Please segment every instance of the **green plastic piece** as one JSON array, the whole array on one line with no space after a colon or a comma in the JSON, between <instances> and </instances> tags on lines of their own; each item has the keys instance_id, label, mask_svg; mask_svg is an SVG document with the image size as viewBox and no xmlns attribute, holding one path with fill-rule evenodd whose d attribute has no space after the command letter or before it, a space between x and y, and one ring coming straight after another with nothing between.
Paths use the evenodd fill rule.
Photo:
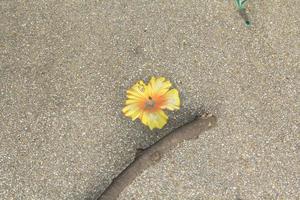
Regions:
<instances>
[{"instance_id":1,"label":"green plastic piece","mask_svg":"<svg viewBox=\"0 0 300 200\"><path fill-rule=\"evenodd\" d=\"M245 5L247 1L248 0L235 0L236 5L240 13L244 20L245 24L245 25L249 27L251 24L250 20L249 20L245 10Z\"/></svg>"},{"instance_id":2,"label":"green plastic piece","mask_svg":"<svg viewBox=\"0 0 300 200\"><path fill-rule=\"evenodd\" d=\"M248 0L235 0L237 6L239 10L241 10L245 9L245 5L247 1Z\"/></svg>"},{"instance_id":3,"label":"green plastic piece","mask_svg":"<svg viewBox=\"0 0 300 200\"><path fill-rule=\"evenodd\" d=\"M246 20L245 23L246 26L251 26L251 22L248 20Z\"/></svg>"}]
</instances>

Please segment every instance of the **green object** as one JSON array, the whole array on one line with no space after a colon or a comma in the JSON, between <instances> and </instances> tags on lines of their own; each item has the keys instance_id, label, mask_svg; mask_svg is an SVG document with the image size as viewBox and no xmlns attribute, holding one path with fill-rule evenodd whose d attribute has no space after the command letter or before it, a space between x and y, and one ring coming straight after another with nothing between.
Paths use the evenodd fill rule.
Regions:
<instances>
[{"instance_id":1,"label":"green object","mask_svg":"<svg viewBox=\"0 0 300 200\"><path fill-rule=\"evenodd\" d=\"M241 17L243 18L246 26L250 26L251 24L251 23L247 14L246 13L245 5L247 1L248 0L235 0L235 2Z\"/></svg>"},{"instance_id":2,"label":"green object","mask_svg":"<svg viewBox=\"0 0 300 200\"><path fill-rule=\"evenodd\" d=\"M248 20L245 21L246 26L250 26L251 24L252 23Z\"/></svg>"},{"instance_id":3,"label":"green object","mask_svg":"<svg viewBox=\"0 0 300 200\"><path fill-rule=\"evenodd\" d=\"M245 9L245 3L248 1L246 0L235 0L237 6L239 10Z\"/></svg>"}]
</instances>

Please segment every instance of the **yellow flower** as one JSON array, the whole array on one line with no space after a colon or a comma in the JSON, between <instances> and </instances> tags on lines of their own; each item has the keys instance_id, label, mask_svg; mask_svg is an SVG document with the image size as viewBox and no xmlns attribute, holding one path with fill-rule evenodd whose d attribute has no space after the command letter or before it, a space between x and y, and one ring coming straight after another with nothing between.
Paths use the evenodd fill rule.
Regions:
<instances>
[{"instance_id":1,"label":"yellow flower","mask_svg":"<svg viewBox=\"0 0 300 200\"><path fill-rule=\"evenodd\" d=\"M159 78L152 77L147 85L142 81L137 82L134 86L127 91L127 99L125 103L126 105L122 110L126 117L131 117L133 121L139 118L142 123L149 127L151 130L155 128L161 129L167 123L168 117L163 110L164 109L172 110L179 109L180 105L179 92L175 89L169 89L173 85L163 77L157 77Z\"/></svg>"}]
</instances>

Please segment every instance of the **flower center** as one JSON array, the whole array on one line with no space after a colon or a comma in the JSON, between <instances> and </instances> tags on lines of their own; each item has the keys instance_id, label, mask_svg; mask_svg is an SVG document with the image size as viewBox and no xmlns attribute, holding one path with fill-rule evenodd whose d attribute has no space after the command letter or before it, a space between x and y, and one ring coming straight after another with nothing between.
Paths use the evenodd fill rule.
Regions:
<instances>
[{"instance_id":1,"label":"flower center","mask_svg":"<svg viewBox=\"0 0 300 200\"><path fill-rule=\"evenodd\" d=\"M145 108L148 109L153 109L155 106L155 101L151 99L153 98L150 96L149 96L147 101L145 103Z\"/></svg>"}]
</instances>

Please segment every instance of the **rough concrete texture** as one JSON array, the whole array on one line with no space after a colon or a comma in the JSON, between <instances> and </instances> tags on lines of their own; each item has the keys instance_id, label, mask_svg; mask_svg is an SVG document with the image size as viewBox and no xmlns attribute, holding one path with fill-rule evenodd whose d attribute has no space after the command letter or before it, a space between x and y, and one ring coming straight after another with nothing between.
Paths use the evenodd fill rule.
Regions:
<instances>
[{"instance_id":1,"label":"rough concrete texture","mask_svg":"<svg viewBox=\"0 0 300 200\"><path fill-rule=\"evenodd\" d=\"M300 199L300 111L299 12L299 1L290 0L280 1L249 1L249 16L253 23L252 27L246 28L231 1L203 0L182 0L168 1L146 0L66 1L19 1L5 0L0 2L0 59L0 199L93 199L105 189L116 175L133 160L136 148L146 147L205 109L218 117L218 126L202 135L198 140L183 143L171 152L158 164L146 171L122 193L120 199L163 199ZM171 114L167 127L162 130L152 132L138 122L132 122L121 114L126 89L140 79L148 80L151 75L168 77L181 92L182 104L181 110Z\"/></svg>"}]
</instances>

